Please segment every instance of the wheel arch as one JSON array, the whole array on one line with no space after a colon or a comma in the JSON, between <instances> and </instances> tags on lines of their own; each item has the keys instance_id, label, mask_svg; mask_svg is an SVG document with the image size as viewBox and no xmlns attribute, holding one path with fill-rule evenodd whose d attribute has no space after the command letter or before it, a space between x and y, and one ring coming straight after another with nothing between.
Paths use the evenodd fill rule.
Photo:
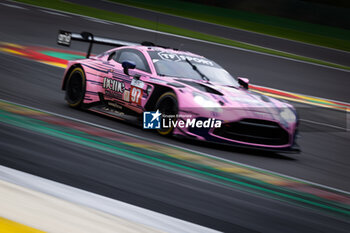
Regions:
<instances>
[{"instance_id":1,"label":"wheel arch","mask_svg":"<svg viewBox=\"0 0 350 233\"><path fill-rule=\"evenodd\" d=\"M76 63L76 64L71 65L65 74L63 80L61 89L64 90L66 90L66 85L67 79L72 71L73 70L78 67L82 69L85 74L85 71L83 67L80 63Z\"/></svg>"},{"instance_id":2,"label":"wheel arch","mask_svg":"<svg viewBox=\"0 0 350 233\"><path fill-rule=\"evenodd\" d=\"M164 93L169 92L173 92L177 97L177 91L173 88L166 86L158 85L154 85L154 91L153 91L151 96L144 108L145 108L146 111L150 111L155 110L155 108L157 101Z\"/></svg>"}]
</instances>

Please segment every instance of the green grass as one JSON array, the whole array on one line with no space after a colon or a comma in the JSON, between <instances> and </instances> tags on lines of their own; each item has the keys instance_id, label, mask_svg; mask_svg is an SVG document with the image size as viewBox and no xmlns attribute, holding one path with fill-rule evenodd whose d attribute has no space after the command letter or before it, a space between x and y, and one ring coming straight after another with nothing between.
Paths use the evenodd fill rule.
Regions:
<instances>
[{"instance_id":1,"label":"green grass","mask_svg":"<svg viewBox=\"0 0 350 233\"><path fill-rule=\"evenodd\" d=\"M176 15L227 26L275 36L298 41L304 42L347 51L350 51L350 30L326 26L315 24L279 17L258 14L241 11L210 6L175 0L164 0L160 1L154 0L149 0L145 1L141 0L110 0L112 1L126 4L157 11Z\"/></svg>"},{"instance_id":2,"label":"green grass","mask_svg":"<svg viewBox=\"0 0 350 233\"><path fill-rule=\"evenodd\" d=\"M179 35L203 40L226 45L233 46L256 51L280 56L313 63L344 69L350 70L350 67L310 58L283 52L249 44L227 39L220 37L197 32L163 24L158 24L155 22L107 11L63 1L59 0L17 0L17 1L39 6L55 9L68 12L97 18L131 25L160 31ZM84 29L82 25L82 30Z\"/></svg>"}]
</instances>

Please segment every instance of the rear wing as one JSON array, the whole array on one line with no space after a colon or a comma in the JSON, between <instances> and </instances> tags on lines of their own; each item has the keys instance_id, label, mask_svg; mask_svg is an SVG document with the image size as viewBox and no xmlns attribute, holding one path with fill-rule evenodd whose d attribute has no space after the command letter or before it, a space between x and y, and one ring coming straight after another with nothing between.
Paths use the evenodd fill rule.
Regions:
<instances>
[{"instance_id":1,"label":"rear wing","mask_svg":"<svg viewBox=\"0 0 350 233\"><path fill-rule=\"evenodd\" d=\"M118 40L99 37L95 37L92 33L88 32L83 32L79 34L78 33L74 33L62 30L59 30L58 36L57 39L57 44L59 45L66 46L70 46L72 40L74 40L84 42L89 42L89 47L87 53L86 58L89 58L92 49L92 45L95 44L107 45L117 47L126 46L141 45L140 43L136 43ZM152 42L147 42L150 43Z\"/></svg>"},{"instance_id":2,"label":"rear wing","mask_svg":"<svg viewBox=\"0 0 350 233\"><path fill-rule=\"evenodd\" d=\"M118 40L94 36L93 34L89 32L75 33L70 32L62 30L59 30L58 36L57 39L57 44L59 45L66 46L70 46L72 40L74 40L84 42L89 42L89 46L86 57L87 59L90 56L93 44L98 44L112 46L116 47L127 46L143 45L144 46L155 46L165 48L170 48L165 46L159 45L155 45L154 43L146 41L139 43L130 42ZM174 50L178 50L176 49L174 48Z\"/></svg>"}]
</instances>

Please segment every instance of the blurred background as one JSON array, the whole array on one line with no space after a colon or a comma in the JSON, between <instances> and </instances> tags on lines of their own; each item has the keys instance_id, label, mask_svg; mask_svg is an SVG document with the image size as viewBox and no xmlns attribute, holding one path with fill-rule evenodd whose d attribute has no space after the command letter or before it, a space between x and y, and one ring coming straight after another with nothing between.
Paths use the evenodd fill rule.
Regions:
<instances>
[{"instance_id":1,"label":"blurred background","mask_svg":"<svg viewBox=\"0 0 350 233\"><path fill-rule=\"evenodd\" d=\"M222 8L226 8L260 14L283 17L291 19L304 21L306 22L331 26L347 29L349 29L350 23L349 9L350 5L349 1L343 0L331 1L333 0L265 0L259 1L251 0L233 1L225 0L213 1L187 0L190 2L198 3Z\"/></svg>"},{"instance_id":2,"label":"blurred background","mask_svg":"<svg viewBox=\"0 0 350 233\"><path fill-rule=\"evenodd\" d=\"M236 1L118 0L20 0L16 1L0 0L0 232L248 232L348 232L350 209L349 156L350 58L349 1L307 0ZM250 91L276 98L294 105L299 112L300 122L298 142L301 148L301 154L275 153L165 137L119 120L85 111L69 108L65 101L65 93L61 89L63 73L68 61L85 57L88 45L75 41L67 48L56 44L59 29L78 33L87 31L101 37L133 42L147 41L200 54L219 63L235 77L246 77L250 79ZM93 45L92 54L99 54L113 47Z\"/></svg>"}]
</instances>

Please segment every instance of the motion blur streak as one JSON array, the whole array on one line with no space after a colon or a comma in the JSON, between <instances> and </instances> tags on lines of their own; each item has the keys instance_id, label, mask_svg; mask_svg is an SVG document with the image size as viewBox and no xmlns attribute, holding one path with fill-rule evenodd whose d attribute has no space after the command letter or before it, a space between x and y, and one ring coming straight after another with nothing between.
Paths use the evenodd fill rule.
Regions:
<instances>
[{"instance_id":1,"label":"motion blur streak","mask_svg":"<svg viewBox=\"0 0 350 233\"><path fill-rule=\"evenodd\" d=\"M2 202L0 212L1 215L19 222L53 233L64 232L84 233L87 232L126 232L130 233L143 232L163 232L155 227L158 227L166 229L162 224L173 228L179 230L183 227L190 229L197 229L206 232L212 232L211 230L175 219L167 218L160 215L156 216L152 212L135 207L114 203L113 200L106 200L96 195L59 184L11 169L0 166L1 175L0 178L0 189L2 196ZM37 233L41 232L23 225L5 221L0 218L0 228L6 232L20 232ZM117 215L110 214L104 210L106 203L115 208L114 213L124 216L122 218ZM139 223L138 217L149 220L145 223ZM147 218L146 214L154 217L158 217L158 222L151 218ZM29 189L24 186L31 186ZM42 190L38 193L37 189ZM2 181L9 180L10 182Z\"/></svg>"},{"instance_id":2,"label":"motion blur streak","mask_svg":"<svg viewBox=\"0 0 350 233\"><path fill-rule=\"evenodd\" d=\"M223 185L276 199L310 207L344 216L350 216L350 197L343 193L335 193L331 190L324 190L306 183L301 183L290 179L243 167L237 164L218 160L191 152L177 149L117 133L112 132L65 119L46 113L26 108L6 102L0 101L0 122L46 134L116 155L136 160L140 162L157 166L177 172L183 173Z\"/></svg>"},{"instance_id":3,"label":"motion blur streak","mask_svg":"<svg viewBox=\"0 0 350 233\"><path fill-rule=\"evenodd\" d=\"M50 65L57 66L55 67L65 68L68 60L75 59L79 59L84 58L83 53L45 47L35 46L23 46L5 42L0 42L0 51L16 55ZM330 100L322 98L293 93L256 85L250 84L250 89L256 92L273 97L277 98L305 104L317 106L339 110L344 111L350 111L350 104L345 102Z\"/></svg>"},{"instance_id":4,"label":"motion blur streak","mask_svg":"<svg viewBox=\"0 0 350 233\"><path fill-rule=\"evenodd\" d=\"M250 151L166 138L123 122L84 111L76 111L66 106L61 89L63 70L56 66L65 67L66 60L75 58L62 57L65 53L45 49L36 55L50 59L56 57L61 59L62 63L52 60L39 62L5 51L0 53L0 73L1 85L0 98L67 117L58 118L67 126L58 125L49 115L26 108L29 115L10 111L24 112L19 108L9 105L2 115L7 115L0 124L0 164L4 166L100 195L147 209L213 229L226 232L349 232L348 215L324 207L331 207L337 210L348 211L347 194L350 190L349 157L349 135L346 131L326 129L310 131L300 131L300 145L303 151L299 156ZM181 48L203 55L216 61L234 75L250 78L252 83L263 86L330 99L349 102L349 83L348 72L308 64L224 47L114 24L108 25L91 21L76 15L63 16L44 13L37 7L25 5L25 10L0 5L0 40L11 42L7 48L24 53L20 46L56 49L57 30L64 28L75 32L88 31L100 36L128 41L151 41L175 48ZM153 151L145 140L137 141L122 140L118 145L113 138L107 138L106 131L112 137L122 137L110 132L118 132L136 136L140 139L147 138L158 144L170 144L221 158L192 165L202 158L183 152L185 159L171 151L171 147L162 147L162 151ZM311 119L316 120L324 116L333 117L338 123L338 114L344 116L344 112L326 108ZM256 167L298 178L298 182L283 176L271 176ZM87 44L73 43L72 49L86 52ZM94 45L93 52L97 54L108 50L105 46ZM192 22L180 21L178 27L190 26ZM238 168L224 163L214 164L222 160L230 164L242 163ZM324 185L324 187L310 185L303 179ZM71 123L68 118L80 120L81 125ZM128 158L119 154L130 155L129 151L140 155L133 154ZM268 37L260 41L272 42ZM279 197L276 193L289 195ZM101 133L100 137L90 133ZM46 118L54 123L44 122ZM312 201L311 205L302 201ZM90 128L86 125L100 126ZM105 131L100 128L113 129Z\"/></svg>"},{"instance_id":5,"label":"motion blur streak","mask_svg":"<svg viewBox=\"0 0 350 233\"><path fill-rule=\"evenodd\" d=\"M0 217L0 226L1 232L6 233L25 233L23 232L32 233L42 233L45 231L38 230L36 229L22 224ZM3 196L5 193L1 192Z\"/></svg>"},{"instance_id":6,"label":"motion blur streak","mask_svg":"<svg viewBox=\"0 0 350 233\"><path fill-rule=\"evenodd\" d=\"M140 232L184 232L184 231L212 233L216 231L181 220L125 203L88 192L42 178L2 166L0 166L0 189L3 201L0 211L0 215L13 220L50 232L72 232L77 233L94 232L127 232L131 233ZM40 232L38 231L19 231L22 232ZM17 232L12 229L8 232ZM0 227L2 222L0 217Z\"/></svg>"}]
</instances>

